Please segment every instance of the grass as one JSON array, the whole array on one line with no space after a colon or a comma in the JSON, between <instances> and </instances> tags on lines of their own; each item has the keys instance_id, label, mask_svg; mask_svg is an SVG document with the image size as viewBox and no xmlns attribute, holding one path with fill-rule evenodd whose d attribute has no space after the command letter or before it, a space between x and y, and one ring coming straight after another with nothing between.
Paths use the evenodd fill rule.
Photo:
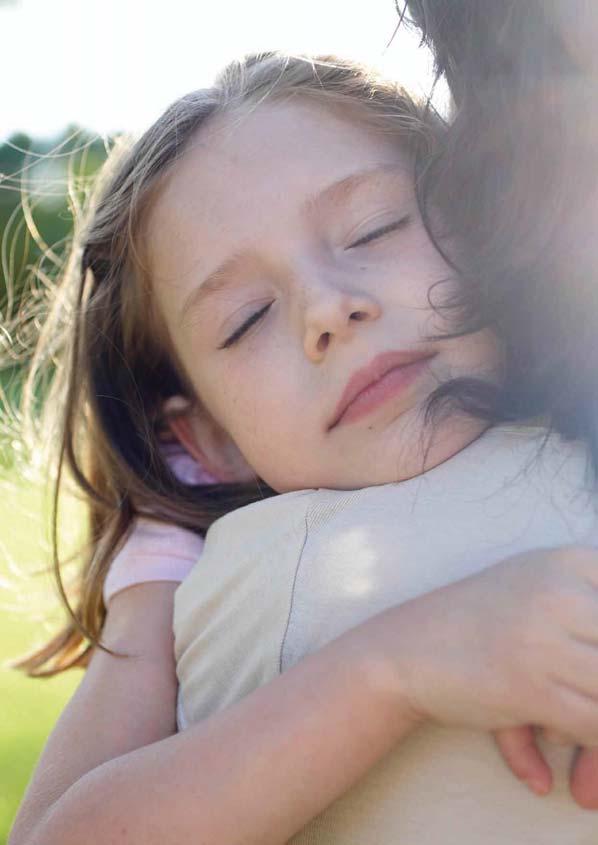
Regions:
<instances>
[{"instance_id":1,"label":"grass","mask_svg":"<svg viewBox=\"0 0 598 845\"><path fill-rule=\"evenodd\" d=\"M0 845L5 845L19 803L47 737L65 704L74 691L82 676L81 670L72 670L50 679L32 679L5 667L5 662L46 641L53 629L43 622L49 611L54 616L54 625L61 622L52 579L49 575L31 576L32 570L47 565L49 560L49 544L43 518L45 498L42 491L30 483L3 477L0 481L0 494L4 503L0 515L0 699L2 703L0 713ZM68 525L78 526L81 516L73 502Z\"/></svg>"}]
</instances>

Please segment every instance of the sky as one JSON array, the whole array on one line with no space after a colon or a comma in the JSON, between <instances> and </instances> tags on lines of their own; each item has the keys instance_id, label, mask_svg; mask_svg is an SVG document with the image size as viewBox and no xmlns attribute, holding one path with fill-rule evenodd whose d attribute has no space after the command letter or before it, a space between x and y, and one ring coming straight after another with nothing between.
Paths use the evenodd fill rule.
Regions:
<instances>
[{"instance_id":1,"label":"sky","mask_svg":"<svg viewBox=\"0 0 598 845\"><path fill-rule=\"evenodd\" d=\"M427 93L432 79L429 51L420 47L416 34L401 33L387 49L398 20L394 0L161 0L0 0L0 31L2 35L0 78L4 81L0 119L0 140L20 129L38 137L50 137L72 122L102 134L118 131L142 132L176 97L209 84L217 71L229 60L252 50L281 49L292 52L333 52L370 62L414 89ZM440 87L438 103L442 106L445 90Z\"/></svg>"}]
</instances>

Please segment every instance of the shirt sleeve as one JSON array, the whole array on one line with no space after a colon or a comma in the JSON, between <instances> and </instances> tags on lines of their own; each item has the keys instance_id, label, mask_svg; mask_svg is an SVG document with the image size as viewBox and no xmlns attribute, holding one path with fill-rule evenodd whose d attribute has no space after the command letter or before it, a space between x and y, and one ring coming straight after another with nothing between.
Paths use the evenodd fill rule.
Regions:
<instances>
[{"instance_id":1,"label":"shirt sleeve","mask_svg":"<svg viewBox=\"0 0 598 845\"><path fill-rule=\"evenodd\" d=\"M182 582L202 554L204 540L196 534L185 529L172 525L139 518L126 543L114 559L108 572L103 589L103 598L105 606L116 593L134 584L153 581L169 581Z\"/></svg>"}]
</instances>

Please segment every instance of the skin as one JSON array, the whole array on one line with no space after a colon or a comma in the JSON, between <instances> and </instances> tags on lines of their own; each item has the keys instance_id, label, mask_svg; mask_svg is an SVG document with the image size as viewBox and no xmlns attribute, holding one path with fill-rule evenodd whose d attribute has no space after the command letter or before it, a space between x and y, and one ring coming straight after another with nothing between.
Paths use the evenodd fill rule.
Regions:
<instances>
[{"instance_id":1,"label":"skin","mask_svg":"<svg viewBox=\"0 0 598 845\"><path fill-rule=\"evenodd\" d=\"M433 441L425 464L421 442L421 413L426 399L439 383L457 375L495 376L499 366L497 344L488 330L463 338L430 342L426 336L449 328L427 303L430 287L451 273L428 237L417 209L410 160L395 136L384 135L345 114L337 114L319 104L294 102L262 105L252 111L218 117L201 130L179 163L153 209L148 235L154 292L170 338L201 403L197 402L190 423L209 467L226 458L224 470L253 477L254 472L278 492L317 487L348 489L406 479L450 457L476 437L483 427L478 421L461 420L443 428ZM433 356L421 376L406 390L362 419L326 430L350 376L387 350L421 350ZM250 246L254 253L230 275L227 288L205 300L194 312L183 305L208 274L232 253ZM350 175L381 165L387 169L335 205L324 199L318 211L302 212L304 200ZM250 315L271 303L269 310L234 347L218 348ZM360 246L354 244L377 229L404 219L399 228Z\"/></svg>"}]
</instances>

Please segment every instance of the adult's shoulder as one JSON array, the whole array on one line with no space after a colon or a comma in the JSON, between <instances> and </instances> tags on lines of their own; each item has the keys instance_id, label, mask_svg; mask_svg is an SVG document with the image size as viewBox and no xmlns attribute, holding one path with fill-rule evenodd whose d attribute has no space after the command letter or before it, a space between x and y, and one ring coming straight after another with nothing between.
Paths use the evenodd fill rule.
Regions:
<instances>
[{"instance_id":1,"label":"adult's shoulder","mask_svg":"<svg viewBox=\"0 0 598 845\"><path fill-rule=\"evenodd\" d=\"M281 650L291 605L294 579L301 557L307 531L306 515L317 492L309 490L275 496L238 509L217 520L208 531L202 556L192 571L175 593L173 622L179 691L178 721L180 728L226 707L275 677L280 671Z\"/></svg>"}]
</instances>

